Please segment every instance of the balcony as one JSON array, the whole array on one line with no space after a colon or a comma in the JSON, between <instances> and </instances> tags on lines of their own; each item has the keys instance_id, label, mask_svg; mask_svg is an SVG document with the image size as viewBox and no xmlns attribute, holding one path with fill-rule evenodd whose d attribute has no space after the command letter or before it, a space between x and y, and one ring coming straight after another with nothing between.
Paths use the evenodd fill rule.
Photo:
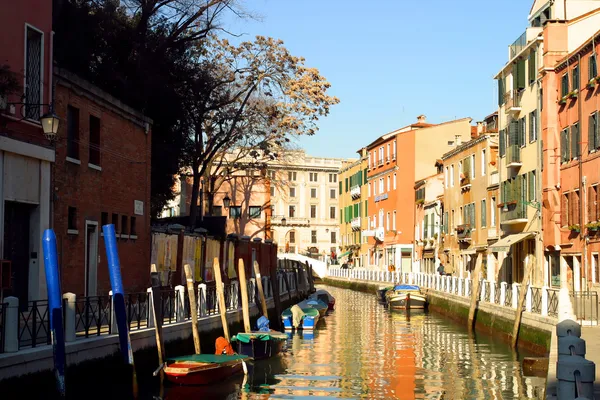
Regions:
<instances>
[{"instance_id":1,"label":"balcony","mask_svg":"<svg viewBox=\"0 0 600 400\"><path fill-rule=\"evenodd\" d=\"M499 184L499 175L498 171L494 171L488 174L488 188L491 187L498 186Z\"/></svg>"},{"instance_id":2,"label":"balcony","mask_svg":"<svg viewBox=\"0 0 600 400\"><path fill-rule=\"evenodd\" d=\"M507 147L506 156L506 160L507 168L518 168L522 166L521 155L521 147L517 144L513 144Z\"/></svg>"},{"instance_id":3,"label":"balcony","mask_svg":"<svg viewBox=\"0 0 600 400\"><path fill-rule=\"evenodd\" d=\"M310 220L306 218L292 217L288 217L281 215L273 215L271 218L271 225L275 226L306 227L310 226Z\"/></svg>"},{"instance_id":4,"label":"balcony","mask_svg":"<svg viewBox=\"0 0 600 400\"><path fill-rule=\"evenodd\" d=\"M460 187L461 191L465 191L470 190L471 186L471 184L470 171L467 170L460 174Z\"/></svg>"},{"instance_id":5,"label":"balcony","mask_svg":"<svg viewBox=\"0 0 600 400\"><path fill-rule=\"evenodd\" d=\"M521 110L521 101L522 91L515 90L511 90L506 92L504 96L504 105L505 113L512 115L518 114Z\"/></svg>"},{"instance_id":6,"label":"balcony","mask_svg":"<svg viewBox=\"0 0 600 400\"><path fill-rule=\"evenodd\" d=\"M457 237L458 242L466 243L471 242L471 228L470 224L461 224L456 227Z\"/></svg>"},{"instance_id":7,"label":"balcony","mask_svg":"<svg viewBox=\"0 0 600 400\"><path fill-rule=\"evenodd\" d=\"M541 27L528 27L525 32L518 37L509 47L509 59L511 60L521 52L526 47L528 43L532 41L542 32L543 28Z\"/></svg>"},{"instance_id":8,"label":"balcony","mask_svg":"<svg viewBox=\"0 0 600 400\"><path fill-rule=\"evenodd\" d=\"M353 231L357 231L360 230L361 226L361 221L359 217L358 217L351 219L351 228Z\"/></svg>"},{"instance_id":9,"label":"balcony","mask_svg":"<svg viewBox=\"0 0 600 400\"><path fill-rule=\"evenodd\" d=\"M515 201L511 201L503 204L501 215L501 225L511 225L522 224L527 223L527 207L525 203Z\"/></svg>"},{"instance_id":10,"label":"balcony","mask_svg":"<svg viewBox=\"0 0 600 400\"><path fill-rule=\"evenodd\" d=\"M360 186L356 185L356 186L351 187L350 192L351 198L354 200L360 198L361 194Z\"/></svg>"}]
</instances>

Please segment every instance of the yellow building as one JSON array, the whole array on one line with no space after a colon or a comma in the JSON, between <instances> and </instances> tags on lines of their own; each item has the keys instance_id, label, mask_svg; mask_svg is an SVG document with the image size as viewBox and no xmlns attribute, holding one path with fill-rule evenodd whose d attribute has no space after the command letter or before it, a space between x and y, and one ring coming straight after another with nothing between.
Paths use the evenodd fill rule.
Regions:
<instances>
[{"instance_id":1,"label":"yellow building","mask_svg":"<svg viewBox=\"0 0 600 400\"><path fill-rule=\"evenodd\" d=\"M366 148L363 148L358 151L360 159L339 169L339 188L340 226L340 236L341 238L340 253L337 258L340 263L352 261L354 267L362 267L367 266L368 258L368 245L366 239L362 237L362 231L368 230L367 205L368 194L367 187L367 160L368 160Z\"/></svg>"}]
</instances>

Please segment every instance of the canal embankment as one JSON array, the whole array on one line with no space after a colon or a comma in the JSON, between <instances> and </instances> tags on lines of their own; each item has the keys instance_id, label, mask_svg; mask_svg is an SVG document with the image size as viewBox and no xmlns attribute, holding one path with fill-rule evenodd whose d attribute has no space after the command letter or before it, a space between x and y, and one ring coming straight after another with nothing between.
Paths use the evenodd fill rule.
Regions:
<instances>
[{"instance_id":1,"label":"canal embankment","mask_svg":"<svg viewBox=\"0 0 600 400\"><path fill-rule=\"evenodd\" d=\"M556 322L556 318L523 311L519 334L518 347L524 349L541 356L547 356L549 352L552 331ZM504 341L510 342L516 312L515 308L479 301L475 318L475 331L499 337ZM460 323L467 324L471 297L463 296L432 288L422 287L423 292L428 296L429 310L447 317ZM380 287L391 284L383 282L359 280L332 276L324 278L324 283L333 286L371 293L375 293Z\"/></svg>"}]
</instances>

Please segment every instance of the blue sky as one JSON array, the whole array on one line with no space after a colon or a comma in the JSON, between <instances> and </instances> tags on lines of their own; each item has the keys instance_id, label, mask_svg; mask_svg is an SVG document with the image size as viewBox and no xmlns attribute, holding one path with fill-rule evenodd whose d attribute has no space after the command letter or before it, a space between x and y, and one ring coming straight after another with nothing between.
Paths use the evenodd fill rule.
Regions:
<instances>
[{"instance_id":1,"label":"blue sky","mask_svg":"<svg viewBox=\"0 0 600 400\"><path fill-rule=\"evenodd\" d=\"M508 46L527 28L527 16L533 0L505 0L501 2L486 0L374 0L370 2L350 0L245 0L246 9L263 17L258 21L227 20L226 27L233 32L245 34L245 40L260 34L282 39L292 54L306 58L306 65L317 68L332 83L331 93L341 100L328 117L320 121L319 130L315 136L301 139L300 144L310 155L318 156L355 158L357 149L383 134L415 121L418 115L425 114L429 122L436 123L463 117L473 117L474 123L497 109L497 87L493 77L507 61Z\"/></svg>"}]
</instances>

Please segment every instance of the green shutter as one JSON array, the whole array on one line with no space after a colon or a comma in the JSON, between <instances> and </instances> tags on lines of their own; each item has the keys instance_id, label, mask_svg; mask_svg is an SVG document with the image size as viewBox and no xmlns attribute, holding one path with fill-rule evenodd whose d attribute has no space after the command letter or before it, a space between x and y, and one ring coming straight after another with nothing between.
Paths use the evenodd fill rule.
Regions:
<instances>
[{"instance_id":1,"label":"green shutter","mask_svg":"<svg viewBox=\"0 0 600 400\"><path fill-rule=\"evenodd\" d=\"M368 215L368 210L367 208L368 202L366 199L364 202L364 214L366 218Z\"/></svg>"},{"instance_id":2,"label":"green shutter","mask_svg":"<svg viewBox=\"0 0 600 400\"><path fill-rule=\"evenodd\" d=\"M594 53L589 56L588 71L588 78L589 80L594 79L597 75L597 63L596 54Z\"/></svg>"},{"instance_id":3,"label":"green shutter","mask_svg":"<svg viewBox=\"0 0 600 400\"><path fill-rule=\"evenodd\" d=\"M596 149L600 148L600 121L599 119L600 117L597 111L595 113L594 111L595 121L595 138L594 142L595 146Z\"/></svg>"},{"instance_id":4,"label":"green shutter","mask_svg":"<svg viewBox=\"0 0 600 400\"><path fill-rule=\"evenodd\" d=\"M504 96L505 92L504 83L504 78L500 77L497 81L498 83L498 106L502 106L504 103Z\"/></svg>"},{"instance_id":5,"label":"green shutter","mask_svg":"<svg viewBox=\"0 0 600 400\"><path fill-rule=\"evenodd\" d=\"M596 113L594 113L589 116L588 121L588 152L592 152L596 147L595 139L596 135Z\"/></svg>"},{"instance_id":6,"label":"green shutter","mask_svg":"<svg viewBox=\"0 0 600 400\"><path fill-rule=\"evenodd\" d=\"M362 204L360 201L358 204L358 217L362 217L363 216L362 211Z\"/></svg>"},{"instance_id":7,"label":"green shutter","mask_svg":"<svg viewBox=\"0 0 600 400\"><path fill-rule=\"evenodd\" d=\"M354 207L353 219L354 218L360 217L359 216L359 204L355 204Z\"/></svg>"},{"instance_id":8,"label":"green shutter","mask_svg":"<svg viewBox=\"0 0 600 400\"><path fill-rule=\"evenodd\" d=\"M569 83L568 74L566 73L562 75L561 80L561 97L565 97L569 92Z\"/></svg>"},{"instance_id":9,"label":"green shutter","mask_svg":"<svg viewBox=\"0 0 600 400\"><path fill-rule=\"evenodd\" d=\"M428 238L428 215L425 215L424 218L424 225L423 234L423 238Z\"/></svg>"},{"instance_id":10,"label":"green shutter","mask_svg":"<svg viewBox=\"0 0 600 400\"><path fill-rule=\"evenodd\" d=\"M358 185L361 186L363 185L363 172L362 170L358 172L359 180Z\"/></svg>"},{"instance_id":11,"label":"green shutter","mask_svg":"<svg viewBox=\"0 0 600 400\"><path fill-rule=\"evenodd\" d=\"M509 128L507 144L508 147L515 145L519 145L519 120L511 120L509 124Z\"/></svg>"},{"instance_id":12,"label":"green shutter","mask_svg":"<svg viewBox=\"0 0 600 400\"><path fill-rule=\"evenodd\" d=\"M348 183L348 178L345 178L345 192L348 192L348 188L349 190L348 186L349 182Z\"/></svg>"},{"instance_id":13,"label":"green shutter","mask_svg":"<svg viewBox=\"0 0 600 400\"><path fill-rule=\"evenodd\" d=\"M570 127L571 143L571 159L573 159L579 156L580 154L580 141L579 128L577 123Z\"/></svg>"},{"instance_id":14,"label":"green shutter","mask_svg":"<svg viewBox=\"0 0 600 400\"><path fill-rule=\"evenodd\" d=\"M363 184L367 184L367 169L365 168L363 172Z\"/></svg>"},{"instance_id":15,"label":"green shutter","mask_svg":"<svg viewBox=\"0 0 600 400\"><path fill-rule=\"evenodd\" d=\"M499 149L500 157L502 157L505 155L506 149L506 131L505 129L501 129L499 133Z\"/></svg>"},{"instance_id":16,"label":"green shutter","mask_svg":"<svg viewBox=\"0 0 600 400\"><path fill-rule=\"evenodd\" d=\"M526 143L526 139L527 135L526 130L526 118L524 117L519 120L519 146L524 146Z\"/></svg>"},{"instance_id":17,"label":"green shutter","mask_svg":"<svg viewBox=\"0 0 600 400\"><path fill-rule=\"evenodd\" d=\"M339 185L339 192L340 196L342 194L343 184L341 179L340 178Z\"/></svg>"},{"instance_id":18,"label":"green shutter","mask_svg":"<svg viewBox=\"0 0 600 400\"><path fill-rule=\"evenodd\" d=\"M572 90L578 90L579 88L579 65L576 65L572 70Z\"/></svg>"},{"instance_id":19,"label":"green shutter","mask_svg":"<svg viewBox=\"0 0 600 400\"><path fill-rule=\"evenodd\" d=\"M536 51L532 51L530 54L528 61L529 73L529 82L530 84L534 82L535 81L537 77L536 58L537 54Z\"/></svg>"},{"instance_id":20,"label":"green shutter","mask_svg":"<svg viewBox=\"0 0 600 400\"><path fill-rule=\"evenodd\" d=\"M480 204L481 204L481 226L483 227L487 225L487 214L486 201L484 200L482 200Z\"/></svg>"},{"instance_id":21,"label":"green shutter","mask_svg":"<svg viewBox=\"0 0 600 400\"><path fill-rule=\"evenodd\" d=\"M520 90L525 88L526 86L526 79L525 64L525 60L521 60L517 62L516 66L517 67L513 69L516 70L517 74L516 79L516 88L514 89Z\"/></svg>"}]
</instances>

